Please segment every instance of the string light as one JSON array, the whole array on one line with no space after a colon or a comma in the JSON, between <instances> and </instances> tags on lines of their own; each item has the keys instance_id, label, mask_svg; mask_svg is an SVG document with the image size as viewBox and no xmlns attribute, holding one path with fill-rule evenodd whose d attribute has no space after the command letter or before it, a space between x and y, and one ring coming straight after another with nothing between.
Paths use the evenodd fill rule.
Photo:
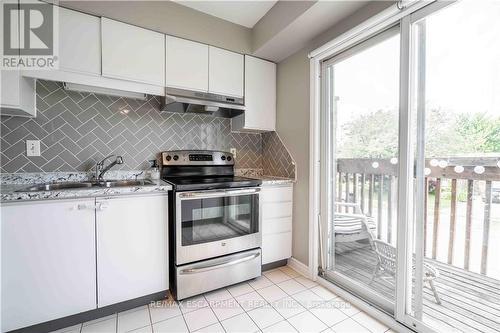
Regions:
<instances>
[{"instance_id":1,"label":"string light","mask_svg":"<svg viewBox=\"0 0 500 333\"><path fill-rule=\"evenodd\" d=\"M447 167L448 163L446 162L448 161L442 160L438 162L438 166L441 168L443 168L443 169Z\"/></svg>"},{"instance_id":2,"label":"string light","mask_svg":"<svg viewBox=\"0 0 500 333\"><path fill-rule=\"evenodd\" d=\"M429 163L430 165L430 166L434 167L438 166L439 162L437 159L431 159Z\"/></svg>"},{"instance_id":3,"label":"string light","mask_svg":"<svg viewBox=\"0 0 500 333\"><path fill-rule=\"evenodd\" d=\"M475 166L474 169L473 169L476 174L482 174L486 171L485 170L484 166Z\"/></svg>"},{"instance_id":4,"label":"string light","mask_svg":"<svg viewBox=\"0 0 500 333\"><path fill-rule=\"evenodd\" d=\"M372 167L375 169L377 169L379 167L379 163L375 161L375 162L372 163Z\"/></svg>"},{"instance_id":5,"label":"string light","mask_svg":"<svg viewBox=\"0 0 500 333\"><path fill-rule=\"evenodd\" d=\"M394 157L390 159L390 163L394 165L398 163L398 159L395 157ZM499 162L500 164L500 161Z\"/></svg>"},{"instance_id":6,"label":"string light","mask_svg":"<svg viewBox=\"0 0 500 333\"><path fill-rule=\"evenodd\" d=\"M460 165L458 165L454 167L454 171L457 173L462 173L464 171L464 167Z\"/></svg>"},{"instance_id":7,"label":"string light","mask_svg":"<svg viewBox=\"0 0 500 333\"><path fill-rule=\"evenodd\" d=\"M425 168L424 170L424 174L427 176L431 174L431 169L429 168Z\"/></svg>"}]
</instances>

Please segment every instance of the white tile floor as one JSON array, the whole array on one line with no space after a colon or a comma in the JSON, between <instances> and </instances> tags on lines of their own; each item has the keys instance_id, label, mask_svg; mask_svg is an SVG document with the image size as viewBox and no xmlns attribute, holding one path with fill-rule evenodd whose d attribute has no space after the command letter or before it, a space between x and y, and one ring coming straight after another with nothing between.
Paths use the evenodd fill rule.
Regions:
<instances>
[{"instance_id":1,"label":"white tile floor","mask_svg":"<svg viewBox=\"0 0 500 333\"><path fill-rule=\"evenodd\" d=\"M316 283L301 276L289 267L280 268L265 272L263 276L256 279L189 299L176 303L161 303L144 306L60 330L56 333L113 333L130 332L139 333L214 332L239 333L250 332L338 332L380 333L391 331L385 325L350 304Z\"/></svg>"}]
</instances>

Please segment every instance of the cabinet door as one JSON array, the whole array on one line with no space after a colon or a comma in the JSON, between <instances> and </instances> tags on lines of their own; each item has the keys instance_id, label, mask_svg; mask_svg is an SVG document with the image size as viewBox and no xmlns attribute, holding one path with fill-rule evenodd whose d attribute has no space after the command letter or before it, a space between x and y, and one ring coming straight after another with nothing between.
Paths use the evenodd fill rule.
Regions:
<instances>
[{"instance_id":1,"label":"cabinet door","mask_svg":"<svg viewBox=\"0 0 500 333\"><path fill-rule=\"evenodd\" d=\"M162 195L140 197L136 196L101 199L97 199L97 211L96 215L97 227L97 264L98 308L112 304L163 291L168 289L167 223L167 196Z\"/></svg>"},{"instance_id":2,"label":"cabinet door","mask_svg":"<svg viewBox=\"0 0 500 333\"><path fill-rule=\"evenodd\" d=\"M208 50L208 45L170 36L166 36L166 86L175 88L192 90L206 92L208 91L208 63L209 59Z\"/></svg>"},{"instance_id":3,"label":"cabinet door","mask_svg":"<svg viewBox=\"0 0 500 333\"><path fill-rule=\"evenodd\" d=\"M209 92L213 93L238 97L243 97L243 92L244 60L244 56L240 54L214 47L209 46Z\"/></svg>"},{"instance_id":4,"label":"cabinet door","mask_svg":"<svg viewBox=\"0 0 500 333\"><path fill-rule=\"evenodd\" d=\"M2 70L0 74L1 84L1 106L7 108L18 107L21 95L19 84L20 80L20 75L18 70Z\"/></svg>"},{"instance_id":5,"label":"cabinet door","mask_svg":"<svg viewBox=\"0 0 500 333\"><path fill-rule=\"evenodd\" d=\"M262 264L266 264L281 260L290 258L292 255L292 232L291 231L287 232L262 235Z\"/></svg>"},{"instance_id":6,"label":"cabinet door","mask_svg":"<svg viewBox=\"0 0 500 333\"><path fill-rule=\"evenodd\" d=\"M36 115L35 79L21 77L19 70L10 69L12 70L2 70L0 73L0 115L10 115L17 116L32 117ZM19 40L19 24L15 24L19 19L20 10L18 14L11 17L12 23L11 38ZM17 4L17 0L3 0L0 9L0 17L3 17L4 11L4 4ZM4 48L3 41L0 45L0 54L4 54L3 46Z\"/></svg>"},{"instance_id":7,"label":"cabinet door","mask_svg":"<svg viewBox=\"0 0 500 333\"><path fill-rule=\"evenodd\" d=\"M101 22L102 46L102 75L108 77L128 80L160 86L164 86L165 64L165 35L160 33L119 22L102 17Z\"/></svg>"},{"instance_id":8,"label":"cabinet door","mask_svg":"<svg viewBox=\"0 0 500 333\"><path fill-rule=\"evenodd\" d=\"M4 204L1 211L2 275L1 283L2 291L2 332L8 331L67 316L96 308L95 241L95 221L94 200L66 201L61 200Z\"/></svg>"},{"instance_id":9,"label":"cabinet door","mask_svg":"<svg viewBox=\"0 0 500 333\"><path fill-rule=\"evenodd\" d=\"M59 50L60 54L59 67L61 70L95 75L101 75L101 45L100 18L64 8L59 8Z\"/></svg>"},{"instance_id":10,"label":"cabinet door","mask_svg":"<svg viewBox=\"0 0 500 333\"><path fill-rule=\"evenodd\" d=\"M276 121L276 64L250 56L245 56L245 119L244 128L250 129L274 131L276 129L275 125Z\"/></svg>"}]
</instances>

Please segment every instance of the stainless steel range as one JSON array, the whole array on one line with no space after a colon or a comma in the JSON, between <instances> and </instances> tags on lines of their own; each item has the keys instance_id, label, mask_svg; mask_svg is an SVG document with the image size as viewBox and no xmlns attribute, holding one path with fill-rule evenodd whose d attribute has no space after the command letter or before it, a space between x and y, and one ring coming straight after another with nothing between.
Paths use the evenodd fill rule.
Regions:
<instances>
[{"instance_id":1,"label":"stainless steel range","mask_svg":"<svg viewBox=\"0 0 500 333\"><path fill-rule=\"evenodd\" d=\"M169 222L170 228L170 285L176 299L182 299L260 276L261 272L261 224L259 216L260 204L259 196L261 181L247 178L234 176L234 159L232 154L219 151L184 151L167 151L162 153L162 179L170 183L173 188L170 198Z\"/></svg>"}]
</instances>

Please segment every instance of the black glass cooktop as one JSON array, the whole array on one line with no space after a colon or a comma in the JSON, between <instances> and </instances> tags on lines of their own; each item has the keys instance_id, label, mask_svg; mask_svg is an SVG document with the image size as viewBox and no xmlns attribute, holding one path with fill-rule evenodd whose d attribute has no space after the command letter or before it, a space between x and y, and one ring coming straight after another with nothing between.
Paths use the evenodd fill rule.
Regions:
<instances>
[{"instance_id":1,"label":"black glass cooktop","mask_svg":"<svg viewBox=\"0 0 500 333\"><path fill-rule=\"evenodd\" d=\"M262 180L233 176L214 176L212 177L163 177L163 179L171 184L176 191L204 190L211 189L231 188L242 187L250 187L262 185Z\"/></svg>"}]
</instances>

